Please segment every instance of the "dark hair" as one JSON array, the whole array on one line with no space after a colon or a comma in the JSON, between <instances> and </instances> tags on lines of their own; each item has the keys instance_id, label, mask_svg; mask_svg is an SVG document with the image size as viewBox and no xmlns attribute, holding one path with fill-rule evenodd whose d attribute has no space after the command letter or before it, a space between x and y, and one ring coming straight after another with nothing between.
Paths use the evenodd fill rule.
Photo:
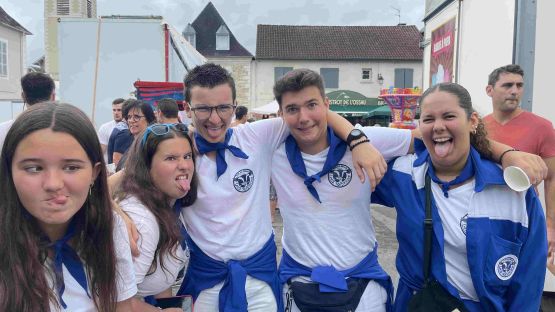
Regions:
<instances>
[{"instance_id":1,"label":"dark hair","mask_svg":"<svg viewBox=\"0 0 555 312\"><path fill-rule=\"evenodd\" d=\"M219 65L211 63L205 63L205 64L197 66L190 71L184 78L184 100L190 103L191 99L191 89L196 86L207 88L213 88L223 84L227 84L230 86L232 93L232 99L234 103L236 99L236 89L234 79L228 71ZM235 104L233 103L224 103L227 104Z\"/></svg>"},{"instance_id":2,"label":"dark hair","mask_svg":"<svg viewBox=\"0 0 555 312\"><path fill-rule=\"evenodd\" d=\"M239 120L243 118L248 112L248 108L244 106L237 106L236 108L235 115L237 120Z\"/></svg>"},{"instance_id":3,"label":"dark hair","mask_svg":"<svg viewBox=\"0 0 555 312\"><path fill-rule=\"evenodd\" d=\"M452 94L458 98L459 105L465 112L468 120L471 116L471 115L476 112L473 107L471 97L468 91L457 83L446 82L437 84L427 89L422 95L419 100L420 107L427 96L435 92L443 91ZM489 141L487 137L487 132L481 118L479 116L479 121L475 133L470 133L470 143L484 158L492 159L492 154Z\"/></svg>"},{"instance_id":4,"label":"dark hair","mask_svg":"<svg viewBox=\"0 0 555 312\"><path fill-rule=\"evenodd\" d=\"M191 139L188 134L170 128L170 131L164 135L159 135L149 134L143 146L142 143L143 131L132 144L128 152L128 156L121 183L113 194L117 201L123 201L128 195L133 195L139 199L153 214L156 218L160 231L160 238L154 255L154 259L149 270L149 274L152 274L156 269L158 258L162 268L165 269L163 257L159 257L159 255L168 253L177 259L175 251L181 236L180 232L173 209L168 205L169 199L164 193L157 189L152 180L150 172L151 163L154 156L160 143L166 140L178 137L185 138L193 150L193 144ZM195 172L191 181L191 187L186 196L178 200L182 208L192 205L195 201L197 197L198 180ZM195 159L193 155L193 163L195 163Z\"/></svg>"},{"instance_id":5,"label":"dark hair","mask_svg":"<svg viewBox=\"0 0 555 312\"><path fill-rule=\"evenodd\" d=\"M150 124L156 121L156 117L155 116L152 108L150 104L147 103L140 100L133 99L129 99L125 101L124 108L122 108L123 113L123 117L126 121L128 115L131 110L136 109L140 110L143 113L148 124Z\"/></svg>"},{"instance_id":6,"label":"dark hair","mask_svg":"<svg viewBox=\"0 0 555 312\"><path fill-rule=\"evenodd\" d=\"M169 118L177 118L178 116L178 112L179 110L177 102L173 99L169 98L165 98L158 101L157 106L158 111L160 111L164 117Z\"/></svg>"},{"instance_id":7,"label":"dark hair","mask_svg":"<svg viewBox=\"0 0 555 312\"><path fill-rule=\"evenodd\" d=\"M510 73L519 75L523 77L524 77L524 72L522 68L519 65L515 64L511 64L497 68L490 73L488 77L488 85L494 86L499 79L500 75L503 74Z\"/></svg>"},{"instance_id":8,"label":"dark hair","mask_svg":"<svg viewBox=\"0 0 555 312\"><path fill-rule=\"evenodd\" d=\"M282 97L284 93L289 92L296 92L300 91L305 88L310 86L314 86L318 88L323 99L325 96L325 91L322 77L317 73L309 69L296 69L287 73L275 83L273 90L274 95L276 100L281 108L282 102Z\"/></svg>"},{"instance_id":9,"label":"dark hair","mask_svg":"<svg viewBox=\"0 0 555 312\"><path fill-rule=\"evenodd\" d=\"M86 266L91 287L91 292L97 310L105 312L115 311L117 299L116 276L116 261L115 248L112 234L114 220L107 182L106 169L101 148L94 127L86 115L79 109L68 104L59 104L48 102L35 105L25 111L16 119L8 133L1 156L0 175L5 180L0 185L0 249L4 255L0 259L0 311L49 311L49 303L56 304L55 294L48 284L45 273L45 261L48 255L48 250L52 245L41 230L34 217L30 217L20 200L15 187L12 175L12 162L16 148L27 136L39 130L46 129L71 135L80 145L86 153L92 165L100 164L100 172L93 184L91 193L81 208L73 217L77 225L74 242L74 248Z\"/></svg>"},{"instance_id":10,"label":"dark hair","mask_svg":"<svg viewBox=\"0 0 555 312\"><path fill-rule=\"evenodd\" d=\"M29 106L41 102L50 101L53 93L55 89L55 85L53 79L49 75L42 73L32 72L25 75L21 78L21 83L23 94L24 92L25 101Z\"/></svg>"},{"instance_id":11,"label":"dark hair","mask_svg":"<svg viewBox=\"0 0 555 312\"><path fill-rule=\"evenodd\" d=\"M112 105L115 105L120 104L125 102L125 99L121 98L117 98L113 100Z\"/></svg>"}]
</instances>

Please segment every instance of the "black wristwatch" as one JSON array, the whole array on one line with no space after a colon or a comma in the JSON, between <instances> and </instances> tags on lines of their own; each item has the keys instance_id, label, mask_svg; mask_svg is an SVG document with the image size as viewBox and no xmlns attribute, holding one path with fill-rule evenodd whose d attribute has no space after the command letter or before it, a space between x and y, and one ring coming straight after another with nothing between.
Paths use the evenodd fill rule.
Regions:
<instances>
[{"instance_id":1,"label":"black wristwatch","mask_svg":"<svg viewBox=\"0 0 555 312\"><path fill-rule=\"evenodd\" d=\"M364 133L364 132L359 129L353 129L349 134L346 140L347 145L350 147L352 142L362 138L367 138L367 137Z\"/></svg>"}]
</instances>

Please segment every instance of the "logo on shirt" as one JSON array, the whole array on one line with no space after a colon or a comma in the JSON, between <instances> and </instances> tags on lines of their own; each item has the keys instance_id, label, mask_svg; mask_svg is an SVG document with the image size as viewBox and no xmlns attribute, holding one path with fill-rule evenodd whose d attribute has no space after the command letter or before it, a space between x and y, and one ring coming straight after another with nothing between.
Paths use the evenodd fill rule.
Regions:
<instances>
[{"instance_id":1,"label":"logo on shirt","mask_svg":"<svg viewBox=\"0 0 555 312\"><path fill-rule=\"evenodd\" d=\"M254 182L254 175L252 170L248 169L242 169L236 173L233 179L233 184L235 188L238 192L246 192L251 189L252 186Z\"/></svg>"},{"instance_id":2,"label":"logo on shirt","mask_svg":"<svg viewBox=\"0 0 555 312\"><path fill-rule=\"evenodd\" d=\"M347 166L343 164L337 164L328 174L329 183L338 188L340 188L344 187L349 184L352 178L352 170Z\"/></svg>"},{"instance_id":3,"label":"logo on shirt","mask_svg":"<svg viewBox=\"0 0 555 312\"><path fill-rule=\"evenodd\" d=\"M467 225L468 214L467 212L460 220L460 225L461 231L462 231L464 235L466 235Z\"/></svg>"},{"instance_id":4,"label":"logo on shirt","mask_svg":"<svg viewBox=\"0 0 555 312\"><path fill-rule=\"evenodd\" d=\"M496 262L495 267L495 272L498 278L502 280L507 280L511 278L514 274L518 265L518 259L515 255L509 254L502 257Z\"/></svg>"}]
</instances>

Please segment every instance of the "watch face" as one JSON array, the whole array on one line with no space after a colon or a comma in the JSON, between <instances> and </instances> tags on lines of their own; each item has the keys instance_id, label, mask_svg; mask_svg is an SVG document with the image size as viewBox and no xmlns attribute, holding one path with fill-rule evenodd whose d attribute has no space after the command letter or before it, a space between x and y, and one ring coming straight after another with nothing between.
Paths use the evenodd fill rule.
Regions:
<instances>
[{"instance_id":1,"label":"watch face","mask_svg":"<svg viewBox=\"0 0 555 312\"><path fill-rule=\"evenodd\" d=\"M355 130L352 130L350 134L355 137L361 136L363 134L361 130L357 129L353 129Z\"/></svg>"}]
</instances>

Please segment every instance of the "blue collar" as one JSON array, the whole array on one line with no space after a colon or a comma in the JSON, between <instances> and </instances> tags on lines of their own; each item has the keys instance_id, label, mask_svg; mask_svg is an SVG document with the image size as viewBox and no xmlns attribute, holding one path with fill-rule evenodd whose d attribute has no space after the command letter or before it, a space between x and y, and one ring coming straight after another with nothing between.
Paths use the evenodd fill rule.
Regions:
<instances>
[{"instance_id":1,"label":"blue collar","mask_svg":"<svg viewBox=\"0 0 555 312\"><path fill-rule=\"evenodd\" d=\"M467 162L471 163L474 171L475 185L474 192L481 192L487 185L506 185L505 181L503 180L502 171L498 165L487 159L482 158L481 156L475 148L471 146L470 149L469 158ZM418 139L414 139L414 148L417 159L413 162L413 167L418 167L431 162L431 158L422 140Z\"/></svg>"},{"instance_id":2,"label":"blue collar","mask_svg":"<svg viewBox=\"0 0 555 312\"><path fill-rule=\"evenodd\" d=\"M292 135L288 136L285 142L285 146L287 158L294 173L304 179L304 183L311 194L317 201L321 203L319 196L313 184L316 181L320 182L320 178L326 174L337 165L339 161L343 158L347 146L345 142L338 138L329 126L327 129L327 140L329 144L329 148L324 165L321 171L313 175L309 176L308 175L300 149L296 141Z\"/></svg>"},{"instance_id":3,"label":"blue collar","mask_svg":"<svg viewBox=\"0 0 555 312\"><path fill-rule=\"evenodd\" d=\"M65 310L68 306L63 299L63 294L65 290L65 286L63 274L63 264L68 271L85 291L88 297L91 298L91 297L88 291L88 285L86 275L83 264L77 253L67 242L75 235L77 224L75 216L69 223L66 233L62 238L51 243L50 249L51 247L54 252L54 257L53 261L54 267L54 273L56 280L56 287L60 303Z\"/></svg>"},{"instance_id":4,"label":"blue collar","mask_svg":"<svg viewBox=\"0 0 555 312\"><path fill-rule=\"evenodd\" d=\"M228 149L234 156L239 158L248 159L248 155L247 155L239 148L235 146L228 144L230 140L233 133L233 129L229 128L226 132L224 142L213 143L209 142L196 132L195 133L195 138L196 144L200 154L204 154L213 151L217 151L216 155L217 175L218 178L226 171L227 167L227 163L225 160L225 150Z\"/></svg>"}]
</instances>

